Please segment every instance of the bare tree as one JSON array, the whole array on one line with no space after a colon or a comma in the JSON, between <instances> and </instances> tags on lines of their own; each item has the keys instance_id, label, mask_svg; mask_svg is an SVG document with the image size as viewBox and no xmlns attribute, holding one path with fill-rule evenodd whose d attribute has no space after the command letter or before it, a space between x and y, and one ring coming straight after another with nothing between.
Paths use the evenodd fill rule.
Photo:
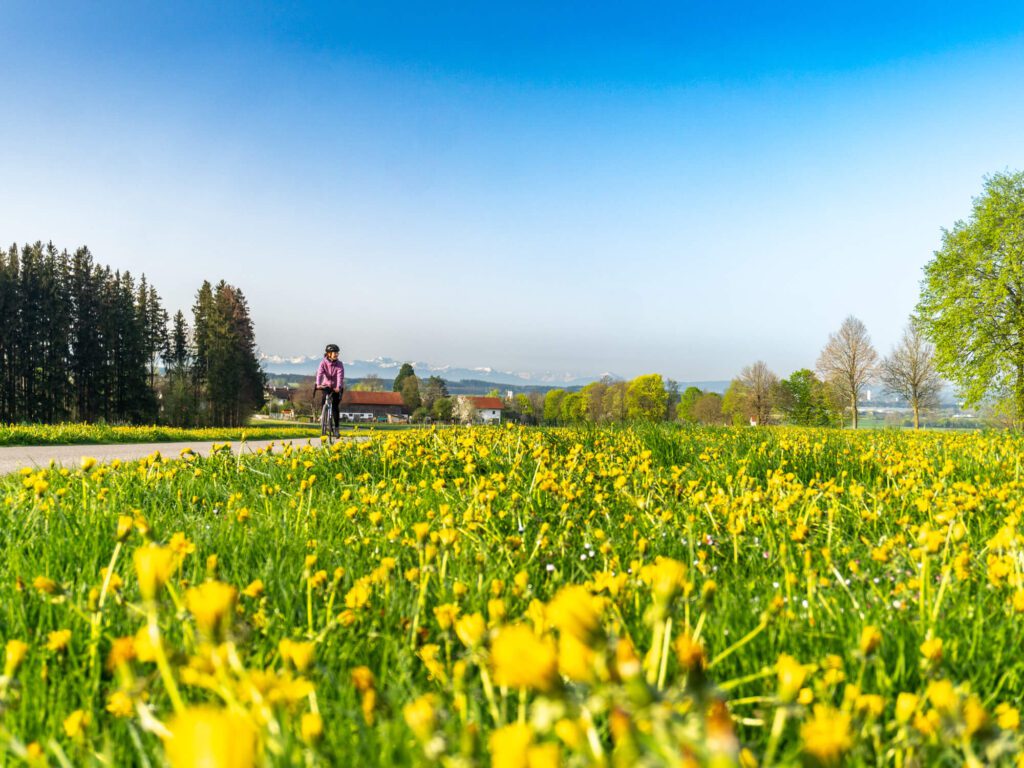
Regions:
<instances>
[{"instance_id":1,"label":"bare tree","mask_svg":"<svg viewBox=\"0 0 1024 768\"><path fill-rule=\"evenodd\" d=\"M942 386L942 380L935 366L934 347L920 334L917 323L911 318L900 342L882 362L880 372L880 379L890 391L903 397L909 402L913 410L915 430L919 428L921 410L936 406Z\"/></svg>"},{"instance_id":2,"label":"bare tree","mask_svg":"<svg viewBox=\"0 0 1024 768\"><path fill-rule=\"evenodd\" d=\"M858 425L858 415L857 404L862 390L875 374L878 364L878 355L872 345L866 328L860 320L851 315L845 319L837 333L831 334L817 361L817 370L825 380L836 386L850 405L852 412L852 425L855 430Z\"/></svg>"},{"instance_id":3,"label":"bare tree","mask_svg":"<svg viewBox=\"0 0 1024 768\"><path fill-rule=\"evenodd\" d=\"M779 381L777 375L772 372L764 361L759 360L753 364L743 368L738 378L743 392L749 417L754 420L757 425L765 425L770 422L771 414L775 401Z\"/></svg>"}]
</instances>

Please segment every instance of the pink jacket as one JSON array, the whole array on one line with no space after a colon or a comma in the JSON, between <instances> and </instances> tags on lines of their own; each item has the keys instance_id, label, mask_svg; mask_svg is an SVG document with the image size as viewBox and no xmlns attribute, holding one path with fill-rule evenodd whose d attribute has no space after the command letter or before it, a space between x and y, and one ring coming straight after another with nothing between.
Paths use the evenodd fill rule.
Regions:
<instances>
[{"instance_id":1,"label":"pink jacket","mask_svg":"<svg viewBox=\"0 0 1024 768\"><path fill-rule=\"evenodd\" d=\"M324 357L321 362L317 371L315 387L320 388L329 387L336 390L341 390L344 386L344 366L340 360L332 361Z\"/></svg>"}]
</instances>

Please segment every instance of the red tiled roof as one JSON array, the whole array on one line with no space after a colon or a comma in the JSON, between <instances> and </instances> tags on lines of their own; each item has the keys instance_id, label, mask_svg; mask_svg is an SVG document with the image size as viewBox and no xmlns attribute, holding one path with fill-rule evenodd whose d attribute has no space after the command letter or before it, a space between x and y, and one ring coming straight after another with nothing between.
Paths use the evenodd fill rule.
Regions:
<instances>
[{"instance_id":1,"label":"red tiled roof","mask_svg":"<svg viewBox=\"0 0 1024 768\"><path fill-rule=\"evenodd\" d=\"M501 398L495 397L479 396L481 397L469 397L475 408L479 410L490 409L501 410L504 408L504 404Z\"/></svg>"},{"instance_id":2,"label":"red tiled roof","mask_svg":"<svg viewBox=\"0 0 1024 768\"><path fill-rule=\"evenodd\" d=\"M341 401L342 405L355 405L402 406L404 405L401 394L397 392L386 392L354 391L346 388Z\"/></svg>"}]
</instances>

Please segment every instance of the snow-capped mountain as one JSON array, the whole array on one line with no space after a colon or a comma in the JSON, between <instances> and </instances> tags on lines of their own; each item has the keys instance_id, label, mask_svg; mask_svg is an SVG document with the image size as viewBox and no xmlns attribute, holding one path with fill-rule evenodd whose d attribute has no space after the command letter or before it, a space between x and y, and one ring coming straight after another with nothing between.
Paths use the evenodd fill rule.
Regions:
<instances>
[{"instance_id":1,"label":"snow-capped mountain","mask_svg":"<svg viewBox=\"0 0 1024 768\"><path fill-rule=\"evenodd\" d=\"M422 361L416 361L411 364L420 378L436 375L450 381L475 380L498 384L506 384L564 386L582 386L606 376L616 379L622 378L611 373L589 375L580 373L567 372L503 371L488 367L461 367L449 365L437 365ZM393 379L398 373L404 361L386 357L379 357L372 360L343 361L347 378L357 379L372 375L376 375L383 379ZM261 355L261 365L267 373L314 374L321 358L317 356L295 356Z\"/></svg>"}]
</instances>

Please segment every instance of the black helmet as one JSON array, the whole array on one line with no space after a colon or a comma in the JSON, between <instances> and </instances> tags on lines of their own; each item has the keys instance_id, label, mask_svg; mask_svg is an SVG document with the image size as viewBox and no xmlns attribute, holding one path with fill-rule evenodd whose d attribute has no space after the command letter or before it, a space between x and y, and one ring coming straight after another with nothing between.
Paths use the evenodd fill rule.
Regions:
<instances>
[{"instance_id":1,"label":"black helmet","mask_svg":"<svg viewBox=\"0 0 1024 768\"><path fill-rule=\"evenodd\" d=\"M335 344L328 344L325 349L325 354L333 352L338 353L340 352L340 348Z\"/></svg>"}]
</instances>

